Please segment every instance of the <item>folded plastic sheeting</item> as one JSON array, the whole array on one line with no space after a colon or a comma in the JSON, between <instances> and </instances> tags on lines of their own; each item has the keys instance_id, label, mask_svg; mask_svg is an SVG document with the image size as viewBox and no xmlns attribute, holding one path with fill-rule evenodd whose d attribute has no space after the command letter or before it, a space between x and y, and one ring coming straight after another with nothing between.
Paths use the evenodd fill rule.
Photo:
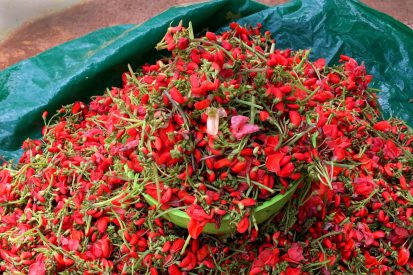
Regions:
<instances>
[{"instance_id":1,"label":"folded plastic sheeting","mask_svg":"<svg viewBox=\"0 0 413 275\"><path fill-rule=\"evenodd\" d=\"M237 21L242 24L254 25L261 23L264 29L272 32L276 39L278 48L312 49L310 58L325 57L330 65L337 62L340 54L350 55L360 62L364 61L369 73L374 75L372 86L381 90L379 101L385 117L396 116L402 118L413 126L413 104L408 102L413 96L413 31L406 26L390 17L353 0L312 0L294 1L280 6L270 7L247 0L219 0L199 4L172 8L140 25L124 25L102 29L53 48L39 55L16 64L0 72L0 155L7 159L19 158L21 143L27 138L38 138L43 124L41 113L46 110L52 113L63 105L79 100L87 100L90 96L101 93L108 87L120 85L121 73L127 70L127 64L131 64L135 69L141 63L154 61L159 55L154 49L157 42L161 40L170 24L178 24L181 19L186 24L191 21L196 32L201 32L207 29L215 31L225 27L230 21Z\"/></svg>"}]
</instances>

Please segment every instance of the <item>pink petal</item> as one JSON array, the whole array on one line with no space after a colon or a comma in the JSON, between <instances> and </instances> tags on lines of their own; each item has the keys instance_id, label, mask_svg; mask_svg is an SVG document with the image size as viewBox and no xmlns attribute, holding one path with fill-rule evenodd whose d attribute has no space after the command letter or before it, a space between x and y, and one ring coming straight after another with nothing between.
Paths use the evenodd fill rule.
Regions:
<instances>
[{"instance_id":1,"label":"pink petal","mask_svg":"<svg viewBox=\"0 0 413 275\"><path fill-rule=\"evenodd\" d=\"M258 126L254 124L247 124L243 126L242 126L240 130L236 136L237 139L240 139L245 136L249 134L255 133L255 132L259 131L259 126Z\"/></svg>"},{"instance_id":2,"label":"pink petal","mask_svg":"<svg viewBox=\"0 0 413 275\"><path fill-rule=\"evenodd\" d=\"M79 247L79 240L70 239L68 245L69 250L72 251L77 251Z\"/></svg>"},{"instance_id":3,"label":"pink petal","mask_svg":"<svg viewBox=\"0 0 413 275\"><path fill-rule=\"evenodd\" d=\"M294 261L298 262L302 260L304 260L304 258L302 254L303 253L303 249L300 244L296 243L293 243L289 249L288 249L287 253L289 258L293 260Z\"/></svg>"},{"instance_id":4,"label":"pink petal","mask_svg":"<svg viewBox=\"0 0 413 275\"><path fill-rule=\"evenodd\" d=\"M237 115L239 116L233 116L231 119L231 132L237 139L241 139L245 136L256 132L259 131L259 126L258 126L254 124L247 124L249 120L249 118L245 116Z\"/></svg>"},{"instance_id":5,"label":"pink petal","mask_svg":"<svg viewBox=\"0 0 413 275\"><path fill-rule=\"evenodd\" d=\"M28 273L28 275L42 275L46 274L46 270L44 262L42 258L40 261L37 261L30 265Z\"/></svg>"},{"instance_id":6,"label":"pink petal","mask_svg":"<svg viewBox=\"0 0 413 275\"><path fill-rule=\"evenodd\" d=\"M235 116L231 117L231 128L234 129L232 130L237 132L241 127L247 123L248 123L249 119L248 117L240 115Z\"/></svg>"}]
</instances>

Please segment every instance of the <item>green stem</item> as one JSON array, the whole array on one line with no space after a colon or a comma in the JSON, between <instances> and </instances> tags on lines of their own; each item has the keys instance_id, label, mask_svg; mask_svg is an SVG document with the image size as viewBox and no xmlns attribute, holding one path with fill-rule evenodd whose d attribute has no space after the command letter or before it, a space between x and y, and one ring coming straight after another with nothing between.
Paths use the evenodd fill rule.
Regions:
<instances>
[{"instance_id":1,"label":"green stem","mask_svg":"<svg viewBox=\"0 0 413 275\"><path fill-rule=\"evenodd\" d=\"M343 234L343 232L339 231L333 231L335 232L330 232L324 235L319 237L320 238L315 239L314 242L318 242L323 239L329 237L341 234Z\"/></svg>"},{"instance_id":2,"label":"green stem","mask_svg":"<svg viewBox=\"0 0 413 275\"><path fill-rule=\"evenodd\" d=\"M30 235L30 233L31 233L35 231L37 231L37 230L39 226L38 226L36 227L35 227L26 231L17 237L15 238L10 238L10 242L15 243L19 240L25 236Z\"/></svg>"},{"instance_id":3,"label":"green stem","mask_svg":"<svg viewBox=\"0 0 413 275\"><path fill-rule=\"evenodd\" d=\"M235 102L246 105L252 107L254 107L261 110L263 109L263 107L259 105L255 104L255 98L254 96L254 101L246 101L239 99L234 99Z\"/></svg>"},{"instance_id":4,"label":"green stem","mask_svg":"<svg viewBox=\"0 0 413 275\"><path fill-rule=\"evenodd\" d=\"M187 247L191 239L191 235L190 237L189 233L184 244L181 250L180 255L183 255L184 254Z\"/></svg>"},{"instance_id":5,"label":"green stem","mask_svg":"<svg viewBox=\"0 0 413 275\"><path fill-rule=\"evenodd\" d=\"M130 64L126 65L128 66L128 71L129 69L130 76L135 83L139 83L138 79L137 79L133 70Z\"/></svg>"},{"instance_id":6,"label":"green stem","mask_svg":"<svg viewBox=\"0 0 413 275\"><path fill-rule=\"evenodd\" d=\"M254 124L254 123L256 112L255 96L251 96L251 100L250 115L250 123L253 124Z\"/></svg>"},{"instance_id":7,"label":"green stem","mask_svg":"<svg viewBox=\"0 0 413 275\"><path fill-rule=\"evenodd\" d=\"M256 181L250 180L250 182L259 187L266 190L272 194L276 193L275 192L274 190ZM247 178L238 176L238 181L244 182Z\"/></svg>"},{"instance_id":8,"label":"green stem","mask_svg":"<svg viewBox=\"0 0 413 275\"><path fill-rule=\"evenodd\" d=\"M262 60L266 61L267 59L263 54L257 51L248 45L243 41L240 39L236 37L232 37L237 40L238 40L241 45L246 48L251 52L262 59Z\"/></svg>"},{"instance_id":9,"label":"green stem","mask_svg":"<svg viewBox=\"0 0 413 275\"><path fill-rule=\"evenodd\" d=\"M229 51L228 51L220 45L218 43L202 39L196 38L195 39L191 39L191 41L196 42L202 43L217 47L218 48L224 52L233 62L236 62L236 60Z\"/></svg>"},{"instance_id":10,"label":"green stem","mask_svg":"<svg viewBox=\"0 0 413 275\"><path fill-rule=\"evenodd\" d=\"M169 100L172 104L178 111L184 121L184 124L187 129L188 131L189 129L189 125L188 120L185 113L181 108L177 102L173 99L167 90L164 90L163 93Z\"/></svg>"},{"instance_id":11,"label":"green stem","mask_svg":"<svg viewBox=\"0 0 413 275\"><path fill-rule=\"evenodd\" d=\"M310 50L306 50L308 51L305 51L304 55L301 60L299 64L293 69L298 71L299 70L300 70L307 60L310 53Z\"/></svg>"},{"instance_id":12,"label":"green stem","mask_svg":"<svg viewBox=\"0 0 413 275\"><path fill-rule=\"evenodd\" d=\"M160 204L161 202L160 186L158 176L157 169L155 164L153 164L152 168L155 182L156 185L157 199Z\"/></svg>"},{"instance_id":13,"label":"green stem","mask_svg":"<svg viewBox=\"0 0 413 275\"><path fill-rule=\"evenodd\" d=\"M104 201L98 202L99 203L94 203L94 205L95 207L108 206L108 203L110 203L115 200L124 197L122 198L127 199L129 196L129 194L124 195L126 194L122 192L121 191L118 195Z\"/></svg>"},{"instance_id":14,"label":"green stem","mask_svg":"<svg viewBox=\"0 0 413 275\"><path fill-rule=\"evenodd\" d=\"M304 99L298 102L301 104L304 104L305 103L313 97L320 88L320 86L318 86L315 90L310 92L308 96Z\"/></svg>"},{"instance_id":15,"label":"green stem","mask_svg":"<svg viewBox=\"0 0 413 275\"><path fill-rule=\"evenodd\" d=\"M285 140L285 145L290 146L292 145L300 139L306 134L313 130L314 128L315 130L315 126L310 126L308 129L292 137L286 141Z\"/></svg>"},{"instance_id":16,"label":"green stem","mask_svg":"<svg viewBox=\"0 0 413 275\"><path fill-rule=\"evenodd\" d=\"M187 206L180 206L182 207L178 207L170 208L160 213L153 218L156 219L160 217L169 213L170 212L182 210L187 209Z\"/></svg>"}]
</instances>

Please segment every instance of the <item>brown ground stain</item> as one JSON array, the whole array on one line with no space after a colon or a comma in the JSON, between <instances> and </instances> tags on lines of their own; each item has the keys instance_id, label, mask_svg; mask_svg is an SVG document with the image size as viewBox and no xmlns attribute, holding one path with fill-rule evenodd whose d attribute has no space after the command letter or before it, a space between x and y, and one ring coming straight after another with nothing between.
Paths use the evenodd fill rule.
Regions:
<instances>
[{"instance_id":1,"label":"brown ground stain","mask_svg":"<svg viewBox=\"0 0 413 275\"><path fill-rule=\"evenodd\" d=\"M180 5L198 2L205 2L198 0L152 0L148 1L144 0L84 0L84 1L65 10L55 13L46 16L24 24L10 34L7 38L0 42L0 70L24 59L35 55L49 48L101 28L122 24L139 24L160 13L174 5ZM413 0L364 0L363 2L372 7L390 15L410 26L413 27ZM260 2L269 5L275 5L286 2L286 0L261 0Z\"/></svg>"}]
</instances>

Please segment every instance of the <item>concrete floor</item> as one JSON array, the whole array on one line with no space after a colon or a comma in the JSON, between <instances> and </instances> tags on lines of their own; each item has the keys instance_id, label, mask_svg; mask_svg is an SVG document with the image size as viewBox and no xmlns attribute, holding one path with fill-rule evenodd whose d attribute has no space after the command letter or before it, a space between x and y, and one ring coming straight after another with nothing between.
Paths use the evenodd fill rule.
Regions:
<instances>
[{"instance_id":1,"label":"concrete floor","mask_svg":"<svg viewBox=\"0 0 413 275\"><path fill-rule=\"evenodd\" d=\"M48 15L62 10L70 7L82 1L83 0L0 0L0 40L4 39L7 34L17 27L28 21L32 21L42 16Z\"/></svg>"},{"instance_id":2,"label":"concrete floor","mask_svg":"<svg viewBox=\"0 0 413 275\"><path fill-rule=\"evenodd\" d=\"M22 18L28 18L29 20L3 38L0 35L0 70L21 60L37 54L49 48L64 42L78 37L100 28L121 24L139 24L174 5L179 5L200 2L204 0L82 0L53 0L54 6L41 7L42 0L0 0L0 26L7 26L22 22ZM413 0L362 0L368 5L392 16L413 28ZM259 0L259 2L269 5L274 5L286 2L288 0ZM5 4L24 8L20 8L18 13L14 14L7 12L11 8ZM39 14L47 14L40 18L34 19L32 15L36 13L36 8ZM71 6L58 12L50 13L68 6ZM32 10L25 15L25 10ZM81 3L73 5L76 1ZM7 20L12 23L7 25ZM31 7L26 3L32 3Z\"/></svg>"}]
</instances>

